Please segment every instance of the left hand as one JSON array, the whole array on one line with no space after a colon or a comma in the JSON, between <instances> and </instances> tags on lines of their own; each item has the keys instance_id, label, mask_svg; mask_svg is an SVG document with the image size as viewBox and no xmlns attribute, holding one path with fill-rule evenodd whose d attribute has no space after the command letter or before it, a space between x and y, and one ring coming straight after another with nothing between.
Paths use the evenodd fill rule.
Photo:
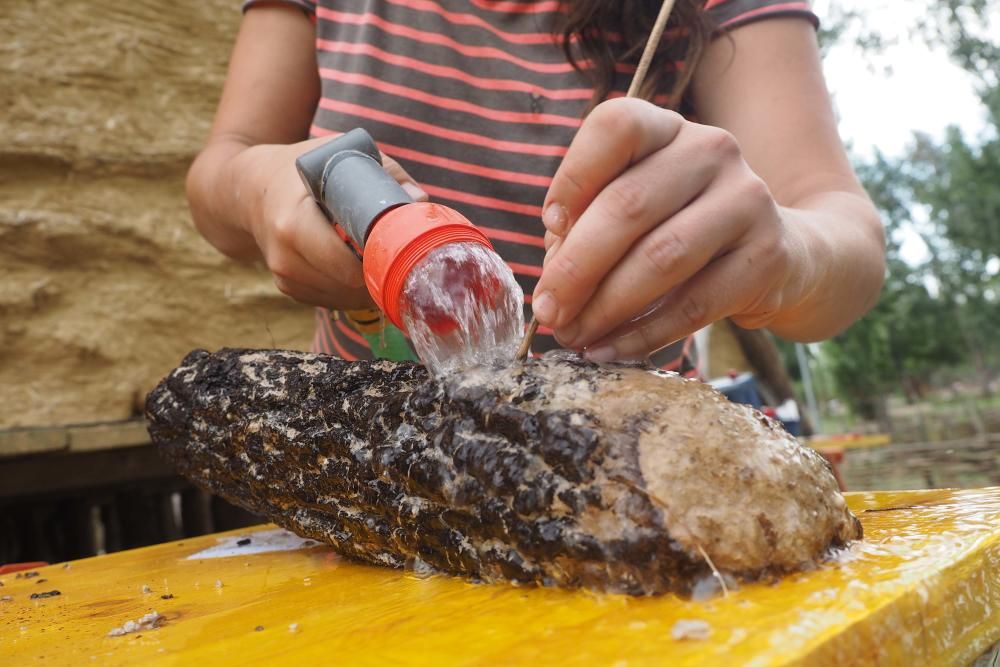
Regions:
<instances>
[{"instance_id":1,"label":"left hand","mask_svg":"<svg viewBox=\"0 0 1000 667\"><path fill-rule=\"evenodd\" d=\"M582 349L595 361L644 357L714 321L730 316L742 328L764 328L804 300L815 281L805 233L789 222L762 179L746 164L736 139L725 130L689 122L678 114L638 99L615 99L599 105L585 120L554 177L543 206L547 250L543 271L533 296L533 309L538 322L555 330L556 339L567 348Z\"/></svg>"}]
</instances>

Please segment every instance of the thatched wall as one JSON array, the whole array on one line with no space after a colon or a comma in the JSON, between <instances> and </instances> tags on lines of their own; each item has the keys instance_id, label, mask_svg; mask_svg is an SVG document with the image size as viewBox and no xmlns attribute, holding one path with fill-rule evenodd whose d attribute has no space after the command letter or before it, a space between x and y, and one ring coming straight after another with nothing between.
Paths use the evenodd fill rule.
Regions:
<instances>
[{"instance_id":1,"label":"thatched wall","mask_svg":"<svg viewBox=\"0 0 1000 667\"><path fill-rule=\"evenodd\" d=\"M184 171L205 138L222 83L229 51L239 20L239 0L63 0L15 0L4 3L0 25L0 268L0 427L114 420L134 415L146 391L192 348L230 345L304 347L309 343L311 312L278 294L263 267L243 267L225 259L199 238L190 222L183 194Z\"/></svg>"}]
</instances>

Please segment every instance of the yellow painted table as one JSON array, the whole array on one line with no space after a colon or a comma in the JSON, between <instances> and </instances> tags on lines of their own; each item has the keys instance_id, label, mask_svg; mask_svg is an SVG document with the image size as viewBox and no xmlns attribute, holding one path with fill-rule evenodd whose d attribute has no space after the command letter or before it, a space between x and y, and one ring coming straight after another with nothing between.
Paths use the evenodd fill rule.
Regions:
<instances>
[{"instance_id":1,"label":"yellow painted table","mask_svg":"<svg viewBox=\"0 0 1000 667\"><path fill-rule=\"evenodd\" d=\"M832 448L851 449L859 449L879 447L891 444L892 440L890 434L850 434L814 436L805 440L806 444L816 449L828 449Z\"/></svg>"},{"instance_id":2,"label":"yellow painted table","mask_svg":"<svg viewBox=\"0 0 1000 667\"><path fill-rule=\"evenodd\" d=\"M924 665L968 664L1000 638L1000 488L984 490L849 494L849 502L864 524L867 539L819 570L789 577L776 585L755 584L704 603L670 597L640 599L559 590L473 584L445 576L424 577L344 562L328 549L267 526L237 533L215 535L42 568L35 577L0 575L0 665L174 664L503 665ZM130 628L126 624L154 611L162 616L157 627L109 637ZM30 598L57 589L59 596ZM685 626L701 632L680 633Z\"/></svg>"}]
</instances>

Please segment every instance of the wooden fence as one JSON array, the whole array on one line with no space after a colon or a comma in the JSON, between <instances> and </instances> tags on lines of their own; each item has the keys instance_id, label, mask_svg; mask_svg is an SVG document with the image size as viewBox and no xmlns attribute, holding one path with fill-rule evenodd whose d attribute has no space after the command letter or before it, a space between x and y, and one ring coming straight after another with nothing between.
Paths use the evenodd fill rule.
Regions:
<instances>
[{"instance_id":1,"label":"wooden fence","mask_svg":"<svg viewBox=\"0 0 1000 667\"><path fill-rule=\"evenodd\" d=\"M161 460L149 440L142 420L102 424L0 431L0 563L31 561L58 562L259 523L260 519L190 485Z\"/></svg>"}]
</instances>

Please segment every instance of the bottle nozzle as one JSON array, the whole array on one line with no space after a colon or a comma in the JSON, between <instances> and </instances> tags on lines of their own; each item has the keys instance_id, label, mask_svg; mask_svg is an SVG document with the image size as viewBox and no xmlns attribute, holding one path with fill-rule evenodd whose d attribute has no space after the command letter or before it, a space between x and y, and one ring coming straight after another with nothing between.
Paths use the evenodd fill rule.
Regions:
<instances>
[{"instance_id":1,"label":"bottle nozzle","mask_svg":"<svg viewBox=\"0 0 1000 667\"><path fill-rule=\"evenodd\" d=\"M483 245L493 252L493 247L485 234L454 209L434 203L413 203L388 212L371 233L364 250L363 270L366 283L375 302L396 326L403 328L400 306L403 288L407 277L415 266L433 250L452 243L469 242Z\"/></svg>"},{"instance_id":2,"label":"bottle nozzle","mask_svg":"<svg viewBox=\"0 0 1000 667\"><path fill-rule=\"evenodd\" d=\"M382 167L380 152L369 134L358 127L297 158L296 165L304 184L326 216L343 230L359 251L364 248L373 225L386 211L414 201Z\"/></svg>"}]
</instances>

